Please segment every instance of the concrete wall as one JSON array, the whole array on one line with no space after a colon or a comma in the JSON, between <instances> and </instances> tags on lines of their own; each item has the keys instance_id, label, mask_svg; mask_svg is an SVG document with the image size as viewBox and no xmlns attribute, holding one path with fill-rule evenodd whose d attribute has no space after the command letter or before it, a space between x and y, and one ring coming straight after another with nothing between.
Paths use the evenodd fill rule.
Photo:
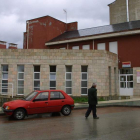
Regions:
<instances>
[{"instance_id":1,"label":"concrete wall","mask_svg":"<svg viewBox=\"0 0 140 140\"><path fill-rule=\"evenodd\" d=\"M110 17L110 24L115 24L120 23L127 22L127 18L126 5L126 0L116 0L116 1L112 3L109 5Z\"/></svg>"},{"instance_id":2,"label":"concrete wall","mask_svg":"<svg viewBox=\"0 0 140 140\"><path fill-rule=\"evenodd\" d=\"M92 83L95 82L97 83L98 95L99 96L108 96L109 94L109 75L108 68L110 65L111 69L111 88L112 92L111 95L119 94L118 93L118 72L117 75L117 82L116 89L117 87L117 92L115 92L114 72L114 68L116 68L117 73L118 71L118 64L117 55L114 54L106 51L90 50L55 50L39 49L21 50L17 49L6 50L2 49L0 52L0 66L3 64L8 64L9 66L9 73L8 77L9 83L13 83L14 87L14 95L17 95L17 65L23 64L25 68L25 73L24 77L25 81L24 91L25 95L32 91L33 89L33 66L36 65L40 65L41 67L40 74L41 72L41 78L40 82L41 88L42 90L49 89L49 76L50 72L49 67L51 65L55 65L57 66L56 79L56 89L60 89L65 91L65 65L72 65L72 95L75 96L81 96L81 66L85 66L84 65L88 66L88 88L91 87ZM0 71L0 78L2 78L1 75L2 74ZM0 69L1 71L1 66Z\"/></svg>"}]
</instances>

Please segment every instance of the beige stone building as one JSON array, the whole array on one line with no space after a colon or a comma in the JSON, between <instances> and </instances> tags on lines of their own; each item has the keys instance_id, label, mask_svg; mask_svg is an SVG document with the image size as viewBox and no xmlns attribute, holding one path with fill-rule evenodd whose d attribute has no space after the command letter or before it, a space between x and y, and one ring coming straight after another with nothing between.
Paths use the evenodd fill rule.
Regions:
<instances>
[{"instance_id":1,"label":"beige stone building","mask_svg":"<svg viewBox=\"0 0 140 140\"><path fill-rule=\"evenodd\" d=\"M115 0L113 3L109 4L110 16L110 24L114 24L126 22L131 21L140 20L140 0Z\"/></svg>"},{"instance_id":2,"label":"beige stone building","mask_svg":"<svg viewBox=\"0 0 140 140\"><path fill-rule=\"evenodd\" d=\"M0 71L1 71L0 75L1 83L3 83L1 87L1 95L7 95L7 91L10 96L11 96L13 88L13 96L21 96L26 95L30 92L36 89L44 90L49 89L58 89L66 91L69 95L76 96L81 96L87 95L87 89L91 86L93 82L97 82L98 96L104 96L115 95L119 93L118 76L118 62L117 55L107 51L101 50L66 50L54 49L50 50L44 49L33 49L29 50L17 49L1 49L0 54ZM6 85L4 83L8 83L8 90Z\"/></svg>"}]
</instances>

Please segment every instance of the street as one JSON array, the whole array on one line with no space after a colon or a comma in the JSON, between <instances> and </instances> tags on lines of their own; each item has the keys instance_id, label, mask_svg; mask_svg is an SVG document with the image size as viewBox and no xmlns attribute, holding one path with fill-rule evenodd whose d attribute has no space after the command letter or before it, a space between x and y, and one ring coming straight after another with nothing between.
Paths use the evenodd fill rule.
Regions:
<instances>
[{"instance_id":1,"label":"street","mask_svg":"<svg viewBox=\"0 0 140 140\"><path fill-rule=\"evenodd\" d=\"M58 113L51 115L52 114L34 115L25 118L25 120L20 121L14 120L5 116L0 116L0 140L55 140L93 140L91 139L100 140L130 140L134 139L135 140L139 140L140 138L140 108L128 107L107 107L103 108L97 108L97 113L100 118L99 120L94 120L92 117L92 113L87 120L84 116L85 115L86 109L77 110L73 110L70 116L64 116Z\"/></svg>"}]
</instances>

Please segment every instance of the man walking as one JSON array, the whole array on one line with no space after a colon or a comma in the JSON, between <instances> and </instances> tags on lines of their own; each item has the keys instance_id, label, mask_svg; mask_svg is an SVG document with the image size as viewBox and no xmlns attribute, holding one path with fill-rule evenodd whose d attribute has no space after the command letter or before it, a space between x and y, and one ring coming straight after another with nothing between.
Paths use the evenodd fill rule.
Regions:
<instances>
[{"instance_id":1,"label":"man walking","mask_svg":"<svg viewBox=\"0 0 140 140\"><path fill-rule=\"evenodd\" d=\"M99 119L99 117L97 117L96 112L96 105L98 104L97 97L97 92L96 85L97 84L93 83L92 87L88 89L88 100L89 106L87 111L85 115L86 119L90 114L92 110L93 116L94 119Z\"/></svg>"}]
</instances>

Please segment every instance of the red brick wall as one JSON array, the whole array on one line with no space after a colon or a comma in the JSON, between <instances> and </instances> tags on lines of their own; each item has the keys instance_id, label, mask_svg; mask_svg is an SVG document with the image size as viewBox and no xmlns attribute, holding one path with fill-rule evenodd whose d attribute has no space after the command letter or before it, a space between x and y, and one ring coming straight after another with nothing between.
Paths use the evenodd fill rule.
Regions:
<instances>
[{"instance_id":1,"label":"red brick wall","mask_svg":"<svg viewBox=\"0 0 140 140\"><path fill-rule=\"evenodd\" d=\"M27 32L23 32L25 33L22 35L24 35L23 40L23 49L27 49Z\"/></svg>"},{"instance_id":2,"label":"red brick wall","mask_svg":"<svg viewBox=\"0 0 140 140\"><path fill-rule=\"evenodd\" d=\"M0 49L6 49L6 45L4 45L0 44Z\"/></svg>"},{"instance_id":3,"label":"red brick wall","mask_svg":"<svg viewBox=\"0 0 140 140\"><path fill-rule=\"evenodd\" d=\"M10 46L10 47L7 48L9 49L17 49L17 47Z\"/></svg>"},{"instance_id":4,"label":"red brick wall","mask_svg":"<svg viewBox=\"0 0 140 140\"><path fill-rule=\"evenodd\" d=\"M78 28L78 23L76 22L72 22L74 23L68 23L67 26L67 31L71 31L79 29Z\"/></svg>"},{"instance_id":5,"label":"red brick wall","mask_svg":"<svg viewBox=\"0 0 140 140\"><path fill-rule=\"evenodd\" d=\"M45 43L50 40L65 32L67 27L66 28L66 23L60 21L49 16L44 16L46 17L36 18L38 19L29 20L29 35L28 39L27 41L27 37L26 37L28 33L24 33L24 49L27 48L27 43L25 42L28 42L28 48L31 49L46 49ZM70 23L68 24L68 28L69 30L73 30L77 29L77 24L75 21L74 23ZM26 31L28 31L28 25L27 23L26 26Z\"/></svg>"}]
</instances>

